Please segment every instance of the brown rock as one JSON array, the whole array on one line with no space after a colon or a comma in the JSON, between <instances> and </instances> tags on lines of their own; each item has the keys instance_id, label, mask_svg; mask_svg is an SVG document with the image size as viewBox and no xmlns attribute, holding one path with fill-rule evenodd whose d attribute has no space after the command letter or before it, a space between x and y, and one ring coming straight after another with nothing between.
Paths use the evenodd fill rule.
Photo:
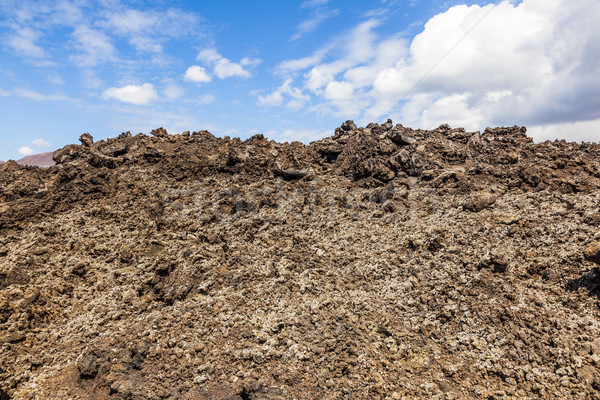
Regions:
<instances>
[{"instance_id":1,"label":"brown rock","mask_svg":"<svg viewBox=\"0 0 600 400\"><path fill-rule=\"evenodd\" d=\"M481 192L470 196L464 201L462 205L463 209L474 212L478 212L493 205L497 201L497 196L493 194L485 192Z\"/></svg>"},{"instance_id":2,"label":"brown rock","mask_svg":"<svg viewBox=\"0 0 600 400\"><path fill-rule=\"evenodd\" d=\"M595 241L586 246L584 250L584 256L586 260L599 264L600 264L600 243L599 241Z\"/></svg>"},{"instance_id":3,"label":"brown rock","mask_svg":"<svg viewBox=\"0 0 600 400\"><path fill-rule=\"evenodd\" d=\"M491 269L495 273L502 273L506 271L508 267L509 263L506 257L502 254L488 254L480 261L478 266L478 270L485 269Z\"/></svg>"}]
</instances>

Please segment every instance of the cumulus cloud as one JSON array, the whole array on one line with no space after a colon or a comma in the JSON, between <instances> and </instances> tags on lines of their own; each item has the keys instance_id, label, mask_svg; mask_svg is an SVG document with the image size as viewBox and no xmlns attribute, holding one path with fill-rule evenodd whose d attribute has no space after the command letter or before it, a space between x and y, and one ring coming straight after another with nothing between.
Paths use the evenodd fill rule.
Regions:
<instances>
[{"instance_id":1,"label":"cumulus cloud","mask_svg":"<svg viewBox=\"0 0 600 400\"><path fill-rule=\"evenodd\" d=\"M206 83L211 81L211 76L207 73L205 68L198 66L194 65L189 67L186 71L184 75L184 79L194 82L199 83Z\"/></svg>"},{"instance_id":2,"label":"cumulus cloud","mask_svg":"<svg viewBox=\"0 0 600 400\"><path fill-rule=\"evenodd\" d=\"M594 0L583 0L575 3L564 0L524 0L520 2L505 1L495 4L452 7L430 19L412 41L406 41L401 35L381 37L377 32L384 20L369 19L346 32L309 56L281 62L275 72L295 79L290 83L320 99L315 109L334 115L354 110L359 114L356 119L371 120L390 117L424 128L432 128L446 121L454 126L463 125L469 129L482 129L486 126L522 124L536 127L539 138L561 133L553 125L570 128L595 126L600 119L600 26L600 4ZM285 103L285 93L278 90L261 101L281 105ZM303 72L301 84L297 82L298 72Z\"/></svg>"},{"instance_id":3,"label":"cumulus cloud","mask_svg":"<svg viewBox=\"0 0 600 400\"><path fill-rule=\"evenodd\" d=\"M50 143L48 141L41 138L31 141L34 146L41 147L49 147L50 145Z\"/></svg>"},{"instance_id":4,"label":"cumulus cloud","mask_svg":"<svg viewBox=\"0 0 600 400\"><path fill-rule=\"evenodd\" d=\"M159 98L152 84L148 83L145 83L141 85L129 85L118 88L114 87L107 89L103 92L103 97L107 99L115 99L119 101L139 105L145 105Z\"/></svg>"},{"instance_id":5,"label":"cumulus cloud","mask_svg":"<svg viewBox=\"0 0 600 400\"><path fill-rule=\"evenodd\" d=\"M29 156L35 153L34 152L30 147L25 146L18 148L18 153L23 156Z\"/></svg>"},{"instance_id":6,"label":"cumulus cloud","mask_svg":"<svg viewBox=\"0 0 600 400\"><path fill-rule=\"evenodd\" d=\"M310 101L310 96L303 93L301 89L292 86L292 79L287 79L282 85L273 92L264 96L260 95L258 97L257 104L263 106L280 106L284 101L284 94L290 98L286 105L286 107L293 110L297 110L302 108L306 102Z\"/></svg>"},{"instance_id":7,"label":"cumulus cloud","mask_svg":"<svg viewBox=\"0 0 600 400\"><path fill-rule=\"evenodd\" d=\"M410 114L410 119L427 127L435 126L442 119L474 129L481 129L483 125L508 124L516 123L533 125L594 119L600 117L600 82L592 77L600 74L600 30L595 22L600 16L600 8L596 2L584 0L575 4L557 0L545 1L525 0L517 5L507 2L483 7L475 6L456 6L428 21L423 32L415 37L410 46L410 56L398 61L397 65L379 72L373 86L373 96L378 99L369 111L372 116L383 115L391 111L404 100L412 103L416 94L429 93L430 102L421 105L420 116ZM445 116L441 108L453 110Z\"/></svg>"},{"instance_id":8,"label":"cumulus cloud","mask_svg":"<svg viewBox=\"0 0 600 400\"><path fill-rule=\"evenodd\" d=\"M246 67L252 67L260 63L260 60L246 57L242 59L239 63L234 62L224 57L214 49L210 48L201 51L198 55L196 59L204 63L212 66L214 73L218 78L223 79L230 77L236 77L249 78L251 75L249 71L243 68Z\"/></svg>"}]
</instances>

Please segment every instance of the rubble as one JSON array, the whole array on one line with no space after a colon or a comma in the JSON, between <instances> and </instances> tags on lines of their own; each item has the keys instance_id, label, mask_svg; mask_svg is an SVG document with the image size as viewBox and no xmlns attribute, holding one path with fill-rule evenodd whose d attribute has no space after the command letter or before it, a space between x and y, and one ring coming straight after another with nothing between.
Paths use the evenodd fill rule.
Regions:
<instances>
[{"instance_id":1,"label":"rubble","mask_svg":"<svg viewBox=\"0 0 600 400\"><path fill-rule=\"evenodd\" d=\"M408 128L390 121L361 127L348 120L330 137L308 144L278 143L258 134L245 140L215 137L205 130L174 135L159 127L149 135L124 132L116 138L94 141L90 134L81 135L81 145L69 145L54 153L55 166L37 169L10 162L0 165L0 399L70 398L77 399L480 399L600 399L600 273L598 267L598 206L600 199L600 144L559 141L534 143L522 127L487 128L482 134L444 125L430 131Z\"/></svg>"}]
</instances>

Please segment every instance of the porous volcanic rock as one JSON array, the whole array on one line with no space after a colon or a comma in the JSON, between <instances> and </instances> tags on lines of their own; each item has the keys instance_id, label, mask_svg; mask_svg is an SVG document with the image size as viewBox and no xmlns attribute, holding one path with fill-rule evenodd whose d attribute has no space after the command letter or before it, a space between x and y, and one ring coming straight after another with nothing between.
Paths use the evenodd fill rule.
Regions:
<instances>
[{"instance_id":1,"label":"porous volcanic rock","mask_svg":"<svg viewBox=\"0 0 600 400\"><path fill-rule=\"evenodd\" d=\"M593 143L533 142L523 127L487 128L482 134L444 125L429 132L387 122L360 127L348 120L330 137L311 143L278 143L257 135L245 140L216 137L206 131L170 135L163 127L148 135L125 132L115 138L95 142L89 134L82 135L80 145L70 145L53 153L56 165L42 169L9 162L0 166L0 399L338 399L600 399L600 282L599 257L600 145Z\"/></svg>"}]
</instances>

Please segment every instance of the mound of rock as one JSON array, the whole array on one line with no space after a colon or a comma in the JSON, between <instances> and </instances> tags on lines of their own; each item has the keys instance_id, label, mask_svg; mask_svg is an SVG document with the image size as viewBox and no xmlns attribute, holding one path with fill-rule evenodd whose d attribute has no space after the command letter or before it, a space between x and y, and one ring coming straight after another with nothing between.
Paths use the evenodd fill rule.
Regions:
<instances>
[{"instance_id":1,"label":"mound of rock","mask_svg":"<svg viewBox=\"0 0 600 400\"><path fill-rule=\"evenodd\" d=\"M311 143L277 143L258 134L246 140L219 138L205 131L171 135L161 127L148 135L124 133L113 139L94 141L90 134L52 154L56 165L41 169L8 162L0 166L0 399L74 398L85 399L447 399L600 398L600 286L599 257L600 145L595 143L533 142L523 127L486 129L482 134L444 125L430 131L411 129L389 121L358 128L351 120L339 126L333 136Z\"/></svg>"}]
</instances>

